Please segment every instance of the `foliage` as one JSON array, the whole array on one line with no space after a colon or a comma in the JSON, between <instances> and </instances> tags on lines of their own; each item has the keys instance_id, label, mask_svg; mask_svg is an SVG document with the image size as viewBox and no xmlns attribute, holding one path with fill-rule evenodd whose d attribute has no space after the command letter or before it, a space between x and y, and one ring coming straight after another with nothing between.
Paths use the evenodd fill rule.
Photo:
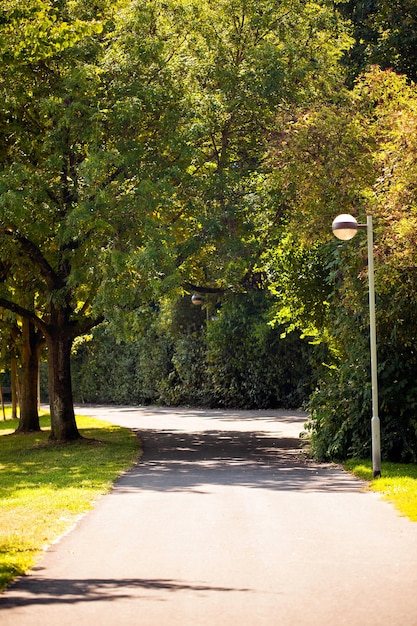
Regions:
<instances>
[{"instance_id":1,"label":"foliage","mask_svg":"<svg viewBox=\"0 0 417 626\"><path fill-rule=\"evenodd\" d=\"M105 319L124 329L133 323L128 315L135 308L136 320L151 301L158 302L193 285L220 292L244 289L255 282L256 265L267 234L278 218L265 197L265 181L271 169L264 157L278 111L290 103L303 104L330 94L340 82L339 58L351 43L339 15L329 2L222 0L218 2L140 2L100 0L92 6L82 0L30 0L26 3L7 0L2 9L0 24L0 50L5 66L0 82L3 103L0 112L0 212L3 272L0 305L35 324L47 340L53 438L70 439L78 437L73 413L69 360L72 342Z\"/></svg>"},{"instance_id":2,"label":"foliage","mask_svg":"<svg viewBox=\"0 0 417 626\"><path fill-rule=\"evenodd\" d=\"M353 213L363 224L365 211L374 215L377 304L377 329L383 458L414 462L417 454L415 377L416 371L415 332L415 244L411 232L415 224L415 153L412 129L416 119L416 86L409 86L404 78L392 73L375 69L360 80L354 91L343 95L336 106L332 103L302 115L291 125L291 135L275 147L272 157L284 166L287 183L288 227L291 233L290 245L300 256L311 241L316 242L309 257L323 262L322 271L307 275L296 268L299 284L290 292L285 272L288 263L281 247L270 257L275 264L275 289L284 299L284 309L278 309L278 316L284 312L292 323L306 331L315 327L332 349L333 358L328 363L327 374L312 397L310 426L314 453L320 458L343 458L362 455L369 450L371 406L369 364L366 238L359 235L354 241L341 244L329 241L331 220L340 212ZM283 176L280 170L275 179L279 189ZM288 186L296 178L298 188Z\"/></svg>"},{"instance_id":3,"label":"foliage","mask_svg":"<svg viewBox=\"0 0 417 626\"><path fill-rule=\"evenodd\" d=\"M32 566L41 551L74 524L79 515L89 509L100 494L106 493L119 474L132 465L138 454L138 442L135 436L125 429L83 417L78 418L80 429L85 436L92 439L89 443L75 443L66 446L50 444L47 440L49 418L45 416L40 418L44 432L30 435L10 435L18 425L17 420L8 420L0 422L1 475L0 504L2 523L0 531L0 589L6 586L13 578L24 573Z\"/></svg>"},{"instance_id":4,"label":"foliage","mask_svg":"<svg viewBox=\"0 0 417 626\"><path fill-rule=\"evenodd\" d=\"M106 327L102 326L94 330L90 341L79 344L72 358L74 397L77 402L128 404L149 404L157 402L164 384L172 369L171 360L171 342L162 334L158 334L155 328L151 327L143 336L130 341L118 341Z\"/></svg>"},{"instance_id":5,"label":"foliage","mask_svg":"<svg viewBox=\"0 0 417 626\"><path fill-rule=\"evenodd\" d=\"M312 368L313 348L303 343L295 333L281 338L282 327L269 325L270 303L264 293L256 291L245 296L236 295L224 302L214 321L209 323L207 331L208 355L208 369L211 376L214 396L220 406L245 408L290 407L299 407L307 397L312 384Z\"/></svg>"},{"instance_id":6,"label":"foliage","mask_svg":"<svg viewBox=\"0 0 417 626\"><path fill-rule=\"evenodd\" d=\"M184 208L181 232L177 229L178 270L185 283L205 287L209 286L224 290L243 285L252 274L267 231L276 220L276 213L266 197L264 182L271 169L265 158L269 134L274 132L278 111L293 102L307 102L331 91L340 79L337 63L349 40L333 9L325 3L295 2L223 1L201 5L194 18L194 26L183 54L186 81L185 88L190 100L190 116L188 130L191 158L181 195Z\"/></svg>"},{"instance_id":7,"label":"foliage","mask_svg":"<svg viewBox=\"0 0 417 626\"><path fill-rule=\"evenodd\" d=\"M393 3L386 0L342 0L339 4L339 9L344 16L352 21L352 33L356 43L346 55L345 60L351 81L373 65L377 65L384 69L391 69L400 74L405 74L410 80L417 81L417 57L416 53L417 31L417 10L414 0L397 0Z\"/></svg>"},{"instance_id":8,"label":"foliage","mask_svg":"<svg viewBox=\"0 0 417 626\"><path fill-rule=\"evenodd\" d=\"M160 395L158 399L159 403L171 405L212 406L216 405L211 385L210 375L207 369L206 345L204 331L197 333L187 333L176 339L172 345L171 370L166 380L161 380Z\"/></svg>"},{"instance_id":9,"label":"foliage","mask_svg":"<svg viewBox=\"0 0 417 626\"><path fill-rule=\"evenodd\" d=\"M139 249L141 258L154 254L155 240L161 248L156 226L150 236L156 205L169 195L170 170L166 168L165 145L172 140L175 123L182 110L164 61L167 38L161 39L149 29L156 15L145 7L135 16L133 7L125 13L126 3L101 3L102 13L87 9L84 2L62 2L58 10L45 0L34 0L25 8L9 2L5 8L0 31L6 65L0 81L0 89L3 95L0 122L4 140L0 171L0 210L3 274L0 297L1 306L30 321L44 334L48 345L49 379L52 424L51 437L64 440L78 438L73 412L69 360L72 341L101 321L106 305L115 294L112 284L124 285L123 294L119 288L118 306L133 306L130 289L134 273L136 283L149 287L148 275L139 274L128 250ZM122 33L130 32L125 25L135 22L141 45L149 52L125 63ZM132 75L136 71L142 83L134 89Z\"/></svg>"},{"instance_id":10,"label":"foliage","mask_svg":"<svg viewBox=\"0 0 417 626\"><path fill-rule=\"evenodd\" d=\"M339 364L331 367L311 398L309 406L311 412L308 427L310 431L312 451L316 458L341 460L351 457L355 458L369 456L371 448L371 395L368 332L358 333L353 338L354 342ZM381 448L384 459L406 462L415 462L417 458L417 425L415 417L417 393L414 381L417 372L414 355L405 352L401 345L380 345L378 378L379 388L379 414L381 422Z\"/></svg>"},{"instance_id":11,"label":"foliage","mask_svg":"<svg viewBox=\"0 0 417 626\"><path fill-rule=\"evenodd\" d=\"M383 462L381 468L382 477L372 481L372 464L368 461L353 459L348 461L344 465L345 469L353 473L360 478L365 480L370 481L369 488L377 492L381 493L383 498L392 503L401 514L405 515L412 521L417 521L417 465L413 464L398 464Z\"/></svg>"},{"instance_id":12,"label":"foliage","mask_svg":"<svg viewBox=\"0 0 417 626\"><path fill-rule=\"evenodd\" d=\"M329 252L328 247L318 244L308 244L301 242L288 231L284 233L274 246L264 253L263 260L268 278L268 288L273 295L272 306L275 321L285 326L287 332L291 332L297 329L302 331L302 338L306 337L314 343L326 343L331 349L332 345L331 337L327 332L329 318L328 287L327 281L328 275L328 260Z\"/></svg>"},{"instance_id":13,"label":"foliage","mask_svg":"<svg viewBox=\"0 0 417 626\"><path fill-rule=\"evenodd\" d=\"M281 339L282 326L272 327L269 323L270 301L264 292L245 293L209 304L207 312L191 304L190 298L182 298L172 303L167 301L159 312L154 312L147 329L133 341L117 343L109 329L97 328L93 333L93 340L80 345L73 359L74 396L79 401L131 404L163 403L173 405L189 405L255 408L300 406L307 398L318 375L317 359L322 358L323 347L309 345L298 338L295 332Z\"/></svg>"}]
</instances>

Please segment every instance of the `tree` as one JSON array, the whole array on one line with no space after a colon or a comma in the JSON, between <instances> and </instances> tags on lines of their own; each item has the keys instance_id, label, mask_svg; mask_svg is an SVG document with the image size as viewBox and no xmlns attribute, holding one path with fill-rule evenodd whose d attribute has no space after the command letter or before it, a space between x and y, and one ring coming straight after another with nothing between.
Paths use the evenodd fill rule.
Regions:
<instances>
[{"instance_id":1,"label":"tree","mask_svg":"<svg viewBox=\"0 0 417 626\"><path fill-rule=\"evenodd\" d=\"M28 318L23 318L22 322L18 329L17 345L20 353L21 376L20 385L20 410L18 432L26 433L40 430L38 407L39 402L38 393L38 384L40 357L45 341L43 336L39 329Z\"/></svg>"},{"instance_id":2,"label":"tree","mask_svg":"<svg viewBox=\"0 0 417 626\"><path fill-rule=\"evenodd\" d=\"M299 284L291 290L286 275L288 264L282 246L273 254L275 290L283 296L284 310L290 321L304 330L316 327L333 349L334 358L329 364L328 373L311 402L313 445L320 458L339 458L367 453L370 445L369 419L371 398L369 368L369 313L366 290L367 256L366 238L358 238L350 244L338 244L331 235L331 221L338 213L351 212L363 223L368 212L374 215L377 306L377 326L380 387L380 407L383 453L393 460L412 460L416 458L417 434L414 409L416 401L415 379L417 366L414 337L414 321L416 313L414 232L416 219L414 130L416 121L415 85L408 85L405 77L375 68L361 79L353 92L346 92L337 105L327 105L300 115L280 144L274 146L271 157L285 166L277 172L276 183L281 194L283 184L288 208L288 239L293 249L305 258L305 249L312 246L313 272L302 271L298 262L290 275ZM310 307L311 299L319 305ZM320 259L321 271L316 270Z\"/></svg>"},{"instance_id":3,"label":"tree","mask_svg":"<svg viewBox=\"0 0 417 626\"><path fill-rule=\"evenodd\" d=\"M38 407L39 364L41 352L45 342L43 334L28 318L21 318L7 310L1 321L10 342L9 352L14 355L13 368L12 384L13 415L17 418L17 412L15 406L18 402L14 387L19 387L19 421L18 432L26 433L40 430ZM3 285L7 282L14 294L21 293L27 307L33 310L33 302L31 302L31 286L27 279L27 272L20 276L14 275L13 264L8 260L2 264L1 281ZM20 364L20 377L18 377L18 368Z\"/></svg>"},{"instance_id":4,"label":"tree","mask_svg":"<svg viewBox=\"0 0 417 626\"><path fill-rule=\"evenodd\" d=\"M269 232L280 221L280 214L272 204L264 185L272 169L265 158L270 137L276 130L277 113L299 103L307 103L330 95L341 78L339 59L350 43L338 14L328 3L224 0L201 4L184 56L186 86L191 101L190 142L194 146L181 197L189 220L184 221L184 242L179 241L179 269L186 283L200 287L213 286L220 290L229 288L244 289L260 279L256 267Z\"/></svg>"},{"instance_id":5,"label":"tree","mask_svg":"<svg viewBox=\"0 0 417 626\"><path fill-rule=\"evenodd\" d=\"M136 80L143 80L141 93L132 83L124 84L126 67L118 56L124 53L116 41L125 26L124 2L114 6L102 3L107 18L96 19L94 8L86 9L83 2L62 2L57 9L44 0L35 0L24 6L6 5L0 38L2 55L6 70L2 76L0 88L2 92L1 131L4 139L0 175L0 205L2 256L10 260L12 267L2 285L0 304L36 327L45 337L48 353L52 440L65 441L79 438L73 410L70 364L71 348L74 338L87 332L104 318L94 305L117 276L119 258L125 260L133 246L144 248L163 180L157 180L158 167L154 161L157 147L163 150L167 110L175 111L175 103L169 100L162 60L162 44L158 55L151 55L152 42L159 41L152 31L153 12L145 6L136 21L142 44L148 46L148 53L129 66L129 73L138 72ZM128 301L137 300L127 293L132 280L123 287ZM19 280L27 271L28 281L19 287ZM29 281L31 298L28 306L27 290ZM158 109L153 106L159 94Z\"/></svg>"}]
</instances>

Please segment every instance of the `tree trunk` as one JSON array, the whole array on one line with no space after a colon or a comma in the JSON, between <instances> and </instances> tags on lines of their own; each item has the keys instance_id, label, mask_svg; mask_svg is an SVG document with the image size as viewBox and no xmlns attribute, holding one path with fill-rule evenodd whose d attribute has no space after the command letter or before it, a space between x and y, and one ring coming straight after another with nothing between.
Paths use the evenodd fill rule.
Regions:
<instances>
[{"instance_id":1,"label":"tree trunk","mask_svg":"<svg viewBox=\"0 0 417 626\"><path fill-rule=\"evenodd\" d=\"M71 356L71 349L73 340L68 331L69 323L64 313L60 312L57 316L60 320L60 323L50 327L47 338L50 407L51 421L51 430L50 439L59 442L70 442L81 438L75 419L73 403L70 360Z\"/></svg>"},{"instance_id":2,"label":"tree trunk","mask_svg":"<svg viewBox=\"0 0 417 626\"><path fill-rule=\"evenodd\" d=\"M18 372L17 357L13 354L12 354L10 363L11 367L11 386L12 408L12 419L17 419L18 415L17 409L19 401L19 393Z\"/></svg>"},{"instance_id":3,"label":"tree trunk","mask_svg":"<svg viewBox=\"0 0 417 626\"><path fill-rule=\"evenodd\" d=\"M2 385L0 382L0 398L2 410L3 420L5 420L6 419L5 410L3 392Z\"/></svg>"},{"instance_id":4,"label":"tree trunk","mask_svg":"<svg viewBox=\"0 0 417 626\"><path fill-rule=\"evenodd\" d=\"M22 325L22 339L20 353L21 359L21 371L20 418L17 433L27 433L40 431L39 415L38 410L38 383L39 361L40 352L43 342L43 338L33 324L27 320L23 320Z\"/></svg>"}]
</instances>

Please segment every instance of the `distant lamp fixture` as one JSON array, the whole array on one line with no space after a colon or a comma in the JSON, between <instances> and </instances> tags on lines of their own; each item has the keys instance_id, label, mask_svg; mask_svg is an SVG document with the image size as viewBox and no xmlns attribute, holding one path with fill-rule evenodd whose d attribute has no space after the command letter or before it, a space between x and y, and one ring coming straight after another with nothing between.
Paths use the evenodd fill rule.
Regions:
<instances>
[{"instance_id":1,"label":"distant lamp fixture","mask_svg":"<svg viewBox=\"0 0 417 626\"><path fill-rule=\"evenodd\" d=\"M202 294L193 294L191 298L192 304L199 306L201 306L203 302L203 297L200 295Z\"/></svg>"}]
</instances>

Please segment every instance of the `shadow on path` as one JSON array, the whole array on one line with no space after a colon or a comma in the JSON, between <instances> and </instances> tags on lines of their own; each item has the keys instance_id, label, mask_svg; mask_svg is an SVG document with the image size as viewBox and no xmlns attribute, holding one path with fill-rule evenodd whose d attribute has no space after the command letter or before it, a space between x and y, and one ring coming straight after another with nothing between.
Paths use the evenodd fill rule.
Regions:
<instances>
[{"instance_id":1,"label":"shadow on path","mask_svg":"<svg viewBox=\"0 0 417 626\"><path fill-rule=\"evenodd\" d=\"M210 485L224 485L288 491L319 491L323 492L346 491L359 491L364 486L362 482L344 472L336 465L315 463L307 459L299 438L278 437L269 433L215 430L193 433L170 430L147 430L138 432L143 444L143 456L141 462L118 481L115 493L125 493L131 490L210 492Z\"/></svg>"},{"instance_id":2,"label":"shadow on path","mask_svg":"<svg viewBox=\"0 0 417 626\"><path fill-rule=\"evenodd\" d=\"M150 492L203 494L207 498L219 485L228 488L239 487L287 492L308 493L320 492L331 493L361 492L364 484L343 471L336 465L314 463L308 459L303 451L299 437L279 436L267 429L247 432L229 425L223 431L217 421L211 423L220 428L189 433L172 428L160 429L155 428L133 429L141 438L143 445L143 455L139 463L117 481L112 492L112 497ZM72 606L104 601L110 603L120 600L136 598L161 602L166 601L166 593L187 592L198 595L208 595L215 592L258 593L254 589L229 586L218 586L198 581L185 581L166 578L78 578L69 576L61 579L53 579L49 571L38 566L30 576L21 578L12 585L11 594L0 597L0 609L54 605L68 605ZM220 412L216 419L224 419Z\"/></svg>"},{"instance_id":3,"label":"shadow on path","mask_svg":"<svg viewBox=\"0 0 417 626\"><path fill-rule=\"evenodd\" d=\"M21 596L12 598L0 597L0 609L38 605L63 604L67 605L100 601L112 602L133 597L140 598L140 591L171 592L194 592L198 593L221 592L249 592L251 589L212 586L198 583L186 583L179 581L167 579L83 579L54 579L38 577L34 575L27 578L21 579L18 585ZM149 597L144 592L143 599Z\"/></svg>"}]
</instances>

